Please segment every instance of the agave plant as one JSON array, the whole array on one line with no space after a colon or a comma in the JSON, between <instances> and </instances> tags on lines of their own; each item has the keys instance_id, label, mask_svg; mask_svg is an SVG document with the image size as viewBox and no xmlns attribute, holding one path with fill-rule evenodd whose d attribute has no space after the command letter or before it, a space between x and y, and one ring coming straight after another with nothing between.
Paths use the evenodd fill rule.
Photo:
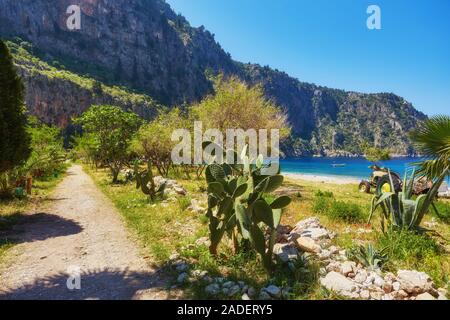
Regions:
<instances>
[{"instance_id":1,"label":"agave plant","mask_svg":"<svg viewBox=\"0 0 450 320\"><path fill-rule=\"evenodd\" d=\"M387 247L379 251L374 248L372 244L369 243L366 247L362 245L351 249L347 253L347 257L351 260L357 261L366 267L370 270L374 270L379 269L383 266L383 264L387 262L388 258L386 253Z\"/></svg>"},{"instance_id":2,"label":"agave plant","mask_svg":"<svg viewBox=\"0 0 450 320\"><path fill-rule=\"evenodd\" d=\"M372 200L371 212L369 218L369 224L376 209L381 208L382 218L382 226L384 231L384 220L386 219L392 226L404 229L414 229L419 226L425 214L429 211L431 206L437 213L437 210L433 202L437 196L439 188L448 173L444 171L438 178L433 181L433 185L427 194L420 195L415 199L412 198L413 194L414 180L416 176L414 169L409 180L407 178L407 174L406 172L403 184L403 190L400 192L387 192L374 196ZM391 190L395 190L391 173L388 172L391 186Z\"/></svg>"}]
</instances>

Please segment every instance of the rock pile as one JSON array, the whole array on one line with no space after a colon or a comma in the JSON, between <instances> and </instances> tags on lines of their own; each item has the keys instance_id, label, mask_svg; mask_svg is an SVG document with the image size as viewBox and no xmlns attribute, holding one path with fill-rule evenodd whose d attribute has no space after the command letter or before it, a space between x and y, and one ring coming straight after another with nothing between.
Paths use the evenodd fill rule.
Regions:
<instances>
[{"instance_id":1,"label":"rock pile","mask_svg":"<svg viewBox=\"0 0 450 320\"><path fill-rule=\"evenodd\" d=\"M175 180L167 179L161 176L157 176L153 179L157 189L162 185L164 184L166 185L165 189L165 193L169 195L170 196L178 195L185 196L187 195L187 192L185 188L178 184L179 183Z\"/></svg>"},{"instance_id":2,"label":"rock pile","mask_svg":"<svg viewBox=\"0 0 450 320\"><path fill-rule=\"evenodd\" d=\"M322 276L320 282L327 289L347 298L358 299L387 300L412 300L437 299L446 300L446 290L436 288L429 276L425 273L416 271L401 270L395 275L391 273L382 274L380 270L369 270L362 265L348 260L345 250L339 248L330 244L330 240L335 237L335 233L329 231L320 225L318 218L310 218L299 222L289 233L282 234L279 238L284 239L283 243L275 244L274 253L283 263L295 259L302 254L314 255L323 265L320 272Z\"/></svg>"},{"instance_id":3,"label":"rock pile","mask_svg":"<svg viewBox=\"0 0 450 320\"><path fill-rule=\"evenodd\" d=\"M346 298L368 300L446 300L447 291L443 289L437 289L434 283L426 273L412 270L399 270L396 275L392 273L382 274L381 270L370 270L360 264L349 260L344 250L332 245L331 240L337 235L322 226L317 218L310 218L299 222L293 229L287 226L281 226L278 231L278 242L274 247L274 254L280 262L285 263L297 260L302 256L307 257L313 257L323 265L320 271L320 282L323 287ZM219 277L210 277L206 271L198 270L189 271L190 266L174 255L171 259L171 266L179 273L176 281L180 284L191 283L201 281L205 286L205 293L211 297L223 296L228 297L240 296L244 300L259 299L257 300L288 299L291 287L282 288L272 285L262 288L259 292L242 281L236 282ZM208 245L208 238L199 238L195 245Z\"/></svg>"}]
</instances>

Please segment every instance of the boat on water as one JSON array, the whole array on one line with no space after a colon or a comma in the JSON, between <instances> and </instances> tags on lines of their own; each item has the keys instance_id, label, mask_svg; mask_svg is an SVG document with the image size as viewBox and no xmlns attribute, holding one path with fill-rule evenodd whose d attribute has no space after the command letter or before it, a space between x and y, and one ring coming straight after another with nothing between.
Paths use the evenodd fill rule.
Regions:
<instances>
[{"instance_id":1,"label":"boat on water","mask_svg":"<svg viewBox=\"0 0 450 320\"><path fill-rule=\"evenodd\" d=\"M344 167L347 165L345 164L331 164L332 167Z\"/></svg>"}]
</instances>

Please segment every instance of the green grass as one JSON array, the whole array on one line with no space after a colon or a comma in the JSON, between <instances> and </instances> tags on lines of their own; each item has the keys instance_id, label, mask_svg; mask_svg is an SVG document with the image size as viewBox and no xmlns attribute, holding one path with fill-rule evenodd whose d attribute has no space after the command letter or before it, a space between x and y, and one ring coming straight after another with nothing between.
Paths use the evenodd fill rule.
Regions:
<instances>
[{"instance_id":1,"label":"green grass","mask_svg":"<svg viewBox=\"0 0 450 320\"><path fill-rule=\"evenodd\" d=\"M231 243L227 240L220 244L218 257L214 258L210 255L207 246L193 245L198 238L208 236L208 219L202 214L193 213L186 209L191 199L205 199L205 181L177 179L188 191L188 198L177 197L175 201L165 203L161 201L151 204L145 196L131 183L111 186L107 170L93 170L85 166L86 171L91 175L96 183L114 203L121 213L127 224L140 240L145 254L151 256L158 265L162 266L171 254L177 252L195 269L207 270L211 276L219 276L236 281L243 281L257 289L270 284L293 287L291 299L341 299L320 287L318 274L319 266L314 259L305 265L301 260L293 271L287 267L278 267L272 277L269 279L257 255L250 253L233 254ZM381 240L382 236L376 217L372 226L366 226L365 221L370 208L371 195L359 193L357 185L339 185L315 183L306 181L296 182L287 181L284 185L298 188L302 196L293 198L293 203L283 212L282 224L295 225L299 220L314 216L318 216L325 227L338 233L338 237L332 242L344 248L352 248L355 244L372 242L379 248L392 241L399 244L392 250L387 268L394 271L400 268L413 268L425 271L441 286L445 284L450 270L448 253L434 246L437 243L435 237L430 235L425 238L414 238L388 239ZM187 297L206 299L204 289L206 284L196 283L184 287ZM448 226L438 223L437 230L445 240L449 235ZM318 197L327 203L324 209L316 209L323 204L316 202ZM369 231L360 234L360 228ZM231 299L223 296L218 298ZM425 222L431 218L427 216Z\"/></svg>"},{"instance_id":2,"label":"green grass","mask_svg":"<svg viewBox=\"0 0 450 320\"><path fill-rule=\"evenodd\" d=\"M385 268L392 270L405 269L414 269L428 273L433 279L438 286L445 286L449 279L447 270L449 266L448 255L446 255L443 247L432 237L428 234L405 230L390 230L384 234L380 233L377 238L376 245L379 248L387 248L386 252L389 258Z\"/></svg>"},{"instance_id":3,"label":"green grass","mask_svg":"<svg viewBox=\"0 0 450 320\"><path fill-rule=\"evenodd\" d=\"M435 213L432 209L432 214L439 220L444 223L449 224L450 222L450 202L447 200L440 200L435 203L438 213Z\"/></svg>"}]
</instances>

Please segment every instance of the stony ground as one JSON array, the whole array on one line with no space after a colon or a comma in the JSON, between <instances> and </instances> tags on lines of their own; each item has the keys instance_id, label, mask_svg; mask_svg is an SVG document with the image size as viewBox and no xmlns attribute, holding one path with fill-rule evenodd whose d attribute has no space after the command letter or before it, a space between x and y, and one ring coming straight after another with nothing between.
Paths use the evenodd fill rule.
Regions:
<instances>
[{"instance_id":1,"label":"stony ground","mask_svg":"<svg viewBox=\"0 0 450 320\"><path fill-rule=\"evenodd\" d=\"M0 269L0 299L165 299L174 297L164 290L165 282L149 262L138 253L138 247L130 238L115 208L110 202L96 187L91 179L77 164L68 170L68 175L55 191L51 203L47 209L32 214L26 222L15 227L10 236L19 244L13 248L9 255L8 262Z\"/></svg>"}]
</instances>

